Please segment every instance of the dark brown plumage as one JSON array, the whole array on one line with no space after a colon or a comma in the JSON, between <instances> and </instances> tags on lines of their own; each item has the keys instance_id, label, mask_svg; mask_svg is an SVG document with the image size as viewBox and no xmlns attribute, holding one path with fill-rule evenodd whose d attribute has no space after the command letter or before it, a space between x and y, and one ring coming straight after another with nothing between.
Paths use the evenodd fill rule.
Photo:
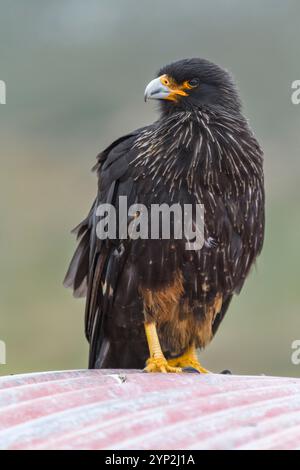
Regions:
<instances>
[{"instance_id":1,"label":"dark brown plumage","mask_svg":"<svg viewBox=\"0 0 300 470\"><path fill-rule=\"evenodd\" d=\"M166 358L182 355L192 344L201 349L211 340L223 318L234 294L239 293L252 265L262 248L264 233L264 200L262 152L243 115L237 91L228 73L214 64L202 59L185 59L165 67L159 72L159 76L146 91L146 98L160 99L161 115L156 122L120 138L98 155L96 169L98 180L98 193L89 215L75 230L80 241L65 279L65 285L73 288L76 296L86 295L85 330L90 346L89 366L93 368L143 368L149 354L143 326L145 321L156 323L160 344ZM198 203L204 204L205 212L204 246L200 251L186 251L184 239L156 240L99 240L96 235L96 208L103 203L111 203L118 209L119 196L127 196L129 205L139 202L150 208L151 204Z\"/></svg>"}]
</instances>

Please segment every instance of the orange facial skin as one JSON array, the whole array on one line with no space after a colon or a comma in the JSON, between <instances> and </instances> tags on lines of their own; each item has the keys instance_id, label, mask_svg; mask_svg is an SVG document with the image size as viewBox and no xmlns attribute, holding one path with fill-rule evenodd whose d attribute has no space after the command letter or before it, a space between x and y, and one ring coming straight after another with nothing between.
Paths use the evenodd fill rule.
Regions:
<instances>
[{"instance_id":1,"label":"orange facial skin","mask_svg":"<svg viewBox=\"0 0 300 470\"><path fill-rule=\"evenodd\" d=\"M190 85L188 81L183 82L182 84L178 84L173 78L165 74L159 77L160 81L164 86L168 87L170 91L169 95L165 97L165 99L173 101L178 101L178 97L183 96L188 96L188 93L184 90L189 90L193 88L195 88L194 87Z\"/></svg>"}]
</instances>

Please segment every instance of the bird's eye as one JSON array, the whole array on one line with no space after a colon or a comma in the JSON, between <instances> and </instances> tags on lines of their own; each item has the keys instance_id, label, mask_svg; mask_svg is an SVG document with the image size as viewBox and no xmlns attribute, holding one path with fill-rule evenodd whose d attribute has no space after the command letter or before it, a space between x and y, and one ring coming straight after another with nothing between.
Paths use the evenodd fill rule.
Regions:
<instances>
[{"instance_id":1,"label":"bird's eye","mask_svg":"<svg viewBox=\"0 0 300 470\"><path fill-rule=\"evenodd\" d=\"M190 80L189 79L188 83L191 87L195 87L199 85L199 80L198 78L194 78Z\"/></svg>"},{"instance_id":2,"label":"bird's eye","mask_svg":"<svg viewBox=\"0 0 300 470\"><path fill-rule=\"evenodd\" d=\"M170 85L170 82L168 78L166 77L168 76L164 76L162 77L161 78L161 83L166 86Z\"/></svg>"}]
</instances>

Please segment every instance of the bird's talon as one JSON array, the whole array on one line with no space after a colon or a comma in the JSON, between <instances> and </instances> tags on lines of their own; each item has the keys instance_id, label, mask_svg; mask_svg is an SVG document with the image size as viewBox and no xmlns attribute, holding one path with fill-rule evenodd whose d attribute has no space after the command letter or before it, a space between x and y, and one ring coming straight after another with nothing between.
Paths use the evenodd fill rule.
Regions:
<instances>
[{"instance_id":1,"label":"bird's talon","mask_svg":"<svg viewBox=\"0 0 300 470\"><path fill-rule=\"evenodd\" d=\"M196 368L192 367L184 367L183 369L182 367L182 372L189 373L195 373L200 374L200 373Z\"/></svg>"},{"instance_id":2,"label":"bird's talon","mask_svg":"<svg viewBox=\"0 0 300 470\"><path fill-rule=\"evenodd\" d=\"M184 355L182 356L177 358L171 359L168 361L169 365L173 366L177 366L181 367L183 372L193 372L197 371L199 373L204 374L208 374L211 372L210 371L206 369L201 365L199 361L194 359L193 357L189 357L188 355Z\"/></svg>"},{"instance_id":3,"label":"bird's talon","mask_svg":"<svg viewBox=\"0 0 300 470\"><path fill-rule=\"evenodd\" d=\"M182 369L178 367L174 367L168 364L168 362L165 358L161 358L161 357L157 358L151 357L153 358L149 358L146 362L146 367L144 368L144 372L161 373L178 373L182 372Z\"/></svg>"}]
</instances>

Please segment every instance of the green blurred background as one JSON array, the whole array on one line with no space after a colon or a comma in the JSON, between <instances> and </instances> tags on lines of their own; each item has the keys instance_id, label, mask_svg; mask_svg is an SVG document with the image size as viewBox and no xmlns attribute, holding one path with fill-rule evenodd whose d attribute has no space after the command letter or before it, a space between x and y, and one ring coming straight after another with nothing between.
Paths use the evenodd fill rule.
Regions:
<instances>
[{"instance_id":1,"label":"green blurred background","mask_svg":"<svg viewBox=\"0 0 300 470\"><path fill-rule=\"evenodd\" d=\"M203 363L216 372L228 367L236 373L257 374L300 375L300 367L291 363L291 341L300 338L300 257L299 246L300 106L291 104L291 82L300 78L299 55L299 30L300 2L272 0L227 1L171 0L144 2L136 0L54 0L50 2L34 0L0 0L0 78L7 83L7 105L0 105L1 198L0 263L0 337L7 345L7 365L0 365L0 374L5 374L54 369L85 368L87 363L87 346L83 332L83 301L73 299L71 293L62 287L62 280L76 242L68 232L87 213L96 191L96 178L90 171L97 153L114 139L132 129L152 121L156 118L155 105L143 102L143 89L161 65L176 59L191 56L207 57L231 70L239 85L247 117L264 149L267 197L267 230L264 250L241 295L235 299L216 338L203 355Z\"/></svg>"}]
</instances>

